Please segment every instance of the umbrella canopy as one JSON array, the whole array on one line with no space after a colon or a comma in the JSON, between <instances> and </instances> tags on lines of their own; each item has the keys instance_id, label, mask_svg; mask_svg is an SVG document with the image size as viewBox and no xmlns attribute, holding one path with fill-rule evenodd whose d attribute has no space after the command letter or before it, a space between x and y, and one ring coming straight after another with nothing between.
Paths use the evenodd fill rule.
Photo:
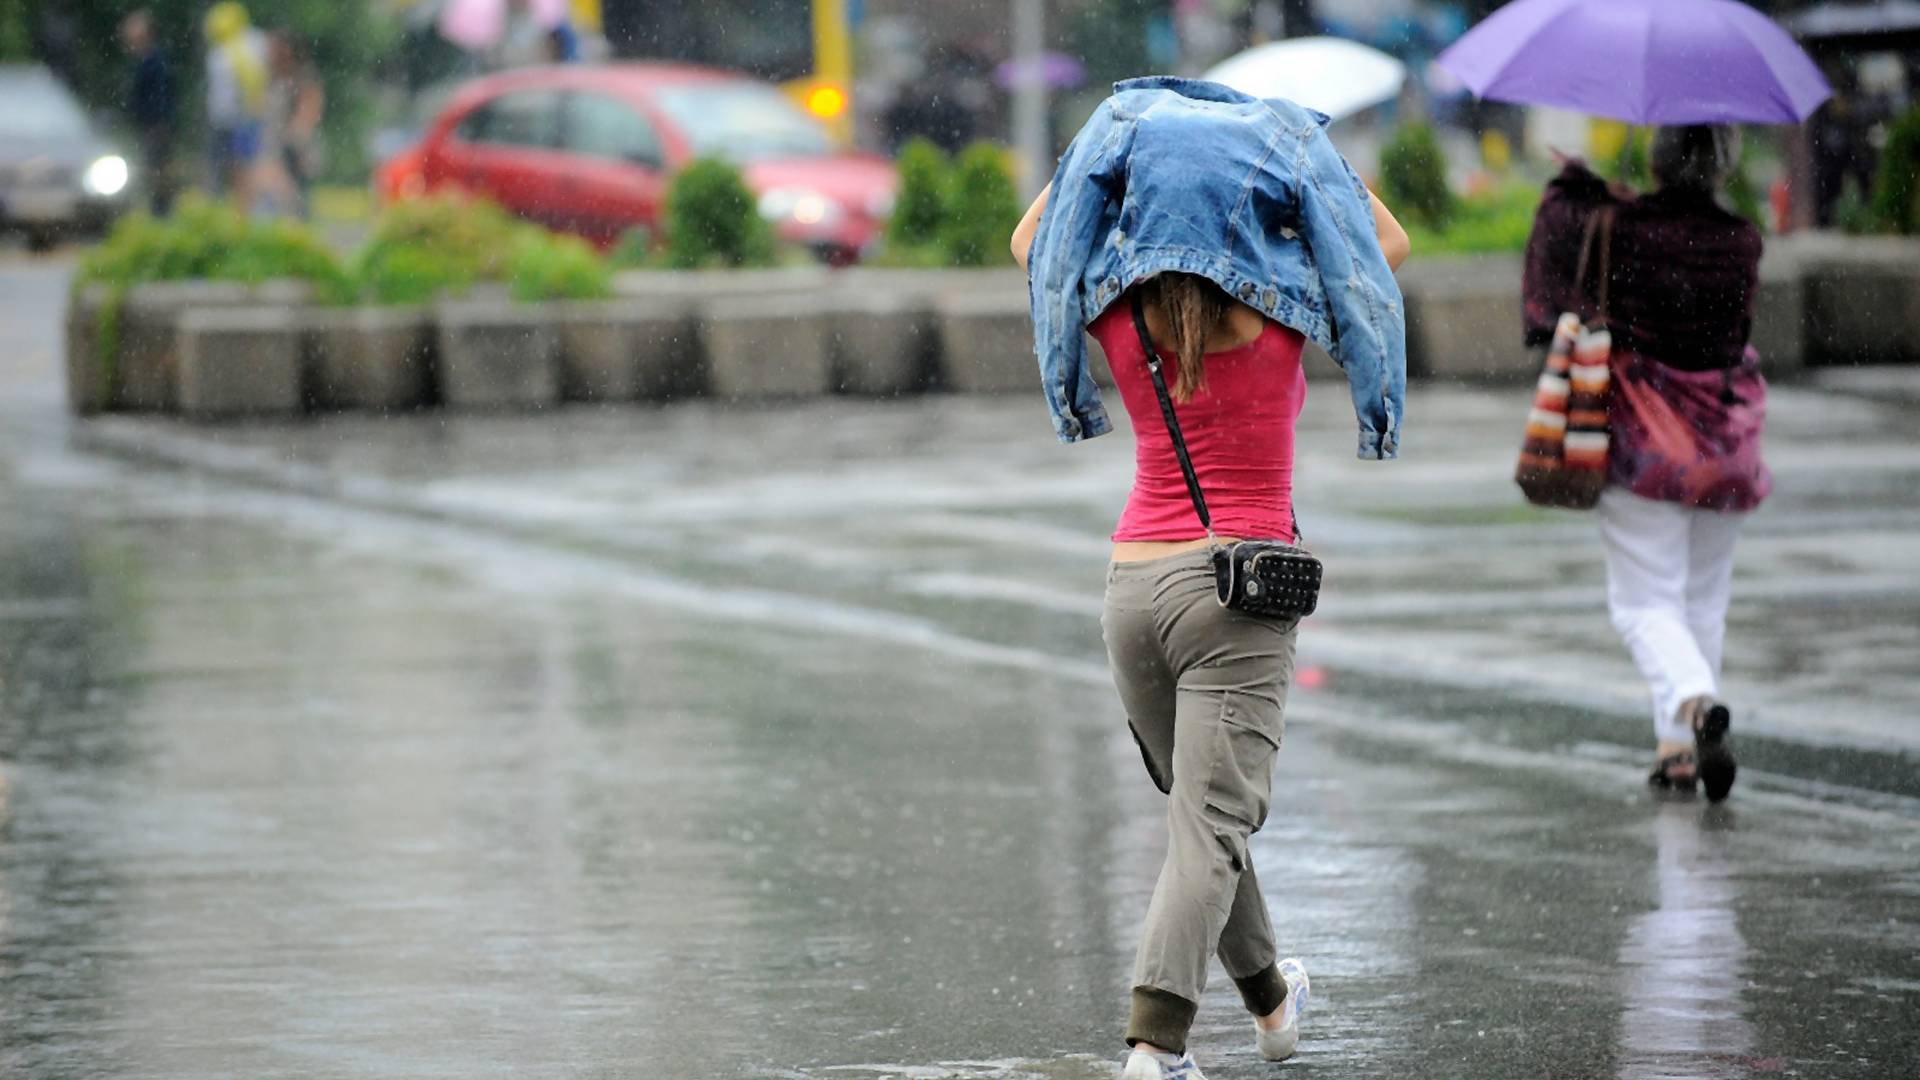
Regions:
<instances>
[{"instance_id":1,"label":"umbrella canopy","mask_svg":"<svg viewBox=\"0 0 1920 1080\"><path fill-rule=\"evenodd\" d=\"M1810 115L1832 92L1812 61L1777 24L1737 0L1514 0L1471 30L1436 60L1480 96L1508 102L1555 106L1641 124L1796 123Z\"/></svg>"},{"instance_id":2,"label":"umbrella canopy","mask_svg":"<svg viewBox=\"0 0 1920 1080\"><path fill-rule=\"evenodd\" d=\"M1408 71L1400 60L1370 47L1342 39L1327 37L1308 37L1281 41L1255 47L1229 58L1208 71L1204 77L1259 98L1285 98L1338 119L1395 98L1404 82Z\"/></svg>"},{"instance_id":3,"label":"umbrella canopy","mask_svg":"<svg viewBox=\"0 0 1920 1080\"><path fill-rule=\"evenodd\" d=\"M497 44L505 33L508 20L508 0L446 0L438 13L437 26L441 34L451 42L471 51L484 50ZM528 0L528 7L540 25L550 28L558 25L566 18L569 0Z\"/></svg>"}]
</instances>

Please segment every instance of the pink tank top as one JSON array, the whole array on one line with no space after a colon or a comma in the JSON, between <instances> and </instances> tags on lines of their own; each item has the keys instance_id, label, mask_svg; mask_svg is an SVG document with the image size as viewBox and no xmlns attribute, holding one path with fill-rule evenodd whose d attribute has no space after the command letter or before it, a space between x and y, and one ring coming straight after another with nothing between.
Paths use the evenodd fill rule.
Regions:
<instances>
[{"instance_id":1,"label":"pink tank top","mask_svg":"<svg viewBox=\"0 0 1920 1080\"><path fill-rule=\"evenodd\" d=\"M1206 388L1175 408L1218 535L1231 538L1295 540L1291 495L1296 422L1305 402L1306 384L1301 359L1305 339L1297 332L1270 321L1254 341L1233 349L1205 356ZM1116 541L1186 541L1206 536L1191 502L1158 402L1126 296L1109 306L1088 328L1104 351L1136 434L1136 473L1131 493L1112 538ZM1178 358L1163 355L1163 372L1171 386Z\"/></svg>"}]
</instances>

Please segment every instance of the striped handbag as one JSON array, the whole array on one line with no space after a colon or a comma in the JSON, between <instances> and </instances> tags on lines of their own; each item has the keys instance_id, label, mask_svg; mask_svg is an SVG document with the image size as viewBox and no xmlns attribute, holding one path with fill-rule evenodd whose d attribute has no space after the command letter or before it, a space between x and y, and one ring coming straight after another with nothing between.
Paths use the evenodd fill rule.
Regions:
<instances>
[{"instance_id":1,"label":"striped handbag","mask_svg":"<svg viewBox=\"0 0 1920 1080\"><path fill-rule=\"evenodd\" d=\"M1607 483L1610 442L1608 413L1612 340L1607 325L1607 301L1613 209L1606 206L1590 216L1580 250L1580 262L1575 281L1575 295L1584 297L1585 275L1597 236L1600 250L1597 304L1591 321L1570 310L1560 316L1536 386L1514 479L1529 502L1541 506L1583 510L1594 508Z\"/></svg>"}]
</instances>

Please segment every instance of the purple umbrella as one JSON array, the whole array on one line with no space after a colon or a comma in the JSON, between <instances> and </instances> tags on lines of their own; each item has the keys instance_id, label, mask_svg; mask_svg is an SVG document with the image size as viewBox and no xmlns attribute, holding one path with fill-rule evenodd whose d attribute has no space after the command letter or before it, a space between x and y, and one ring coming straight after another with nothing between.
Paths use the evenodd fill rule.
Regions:
<instances>
[{"instance_id":1,"label":"purple umbrella","mask_svg":"<svg viewBox=\"0 0 1920 1080\"><path fill-rule=\"evenodd\" d=\"M1514 0L1471 30L1437 59L1481 97L1517 103L1554 106L1646 125L1709 123L1797 123L1812 113L1832 92L1812 61L1778 25L1737 0Z\"/></svg>"},{"instance_id":2,"label":"purple umbrella","mask_svg":"<svg viewBox=\"0 0 1920 1080\"><path fill-rule=\"evenodd\" d=\"M1074 89L1086 82L1086 68L1077 58L1058 52L1043 52L1032 58L1016 57L997 66L994 73L996 83L1007 90L1031 84L1037 80L1050 89Z\"/></svg>"}]
</instances>

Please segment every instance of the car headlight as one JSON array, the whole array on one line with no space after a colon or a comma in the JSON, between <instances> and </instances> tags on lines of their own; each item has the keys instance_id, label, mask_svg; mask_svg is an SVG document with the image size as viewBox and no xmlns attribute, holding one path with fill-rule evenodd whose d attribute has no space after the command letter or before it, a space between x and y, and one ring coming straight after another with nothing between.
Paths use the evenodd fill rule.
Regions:
<instances>
[{"instance_id":1,"label":"car headlight","mask_svg":"<svg viewBox=\"0 0 1920 1080\"><path fill-rule=\"evenodd\" d=\"M837 202L818 192L806 189L780 188L770 190L761 196L758 202L759 213L769 220L779 222L791 221L804 226L829 227L845 216L845 210Z\"/></svg>"},{"instance_id":2,"label":"car headlight","mask_svg":"<svg viewBox=\"0 0 1920 1080\"><path fill-rule=\"evenodd\" d=\"M106 155L95 160L87 168L82 178L82 185L86 193L97 196L110 197L118 194L126 188L130 178L130 171L127 161L119 155Z\"/></svg>"}]
</instances>

